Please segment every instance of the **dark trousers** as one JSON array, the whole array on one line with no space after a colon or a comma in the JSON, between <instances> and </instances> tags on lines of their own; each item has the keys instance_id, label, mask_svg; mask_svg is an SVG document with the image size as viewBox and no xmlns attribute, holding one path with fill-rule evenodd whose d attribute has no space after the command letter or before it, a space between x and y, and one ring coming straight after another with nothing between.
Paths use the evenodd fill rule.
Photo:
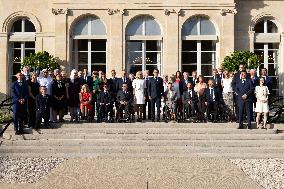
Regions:
<instances>
[{"instance_id":1,"label":"dark trousers","mask_svg":"<svg viewBox=\"0 0 284 189\"><path fill-rule=\"evenodd\" d=\"M146 106L148 105L148 119L151 120L151 102L149 98L150 97L146 97L145 104L143 106L143 119L146 120L146 108L147 110Z\"/></svg>"},{"instance_id":2,"label":"dark trousers","mask_svg":"<svg viewBox=\"0 0 284 189\"><path fill-rule=\"evenodd\" d=\"M218 110L218 102L216 101L210 101L208 102L207 111L207 115L208 119L210 119L210 115L212 112L213 116L212 118L214 122L215 121L216 121Z\"/></svg>"},{"instance_id":3,"label":"dark trousers","mask_svg":"<svg viewBox=\"0 0 284 189\"><path fill-rule=\"evenodd\" d=\"M155 107L157 107L157 120L160 120L160 116L161 110L160 111L161 105L161 98L159 97L154 97L156 98L152 98L151 101L151 119L154 120L155 118Z\"/></svg>"},{"instance_id":4,"label":"dark trousers","mask_svg":"<svg viewBox=\"0 0 284 189\"><path fill-rule=\"evenodd\" d=\"M103 119L107 119L108 115L109 112L110 114L110 116L113 117L113 105L111 104L109 105L100 105L99 111L98 113L98 117L99 121L102 121Z\"/></svg>"},{"instance_id":5,"label":"dark trousers","mask_svg":"<svg viewBox=\"0 0 284 189\"><path fill-rule=\"evenodd\" d=\"M131 106L129 103L125 105L123 104L119 104L118 111L117 113L118 119L122 119L123 117L123 110L125 110L126 118L130 118L131 110Z\"/></svg>"},{"instance_id":6,"label":"dark trousers","mask_svg":"<svg viewBox=\"0 0 284 189\"><path fill-rule=\"evenodd\" d=\"M183 106L184 112L186 117L185 118L187 119L193 117L195 113L196 105L194 103L188 104L190 103L184 103Z\"/></svg>"},{"instance_id":7,"label":"dark trousers","mask_svg":"<svg viewBox=\"0 0 284 189\"><path fill-rule=\"evenodd\" d=\"M36 120L36 104L34 99L29 99L28 104L28 116L29 114L28 121L28 126L31 128L35 128Z\"/></svg>"},{"instance_id":8,"label":"dark trousers","mask_svg":"<svg viewBox=\"0 0 284 189\"><path fill-rule=\"evenodd\" d=\"M239 98L238 102L239 112L238 111L239 115L239 128L243 128L243 118L245 111L246 111L248 122L248 128L251 128L252 116L251 116L253 112L253 103L251 101L247 101L241 100Z\"/></svg>"},{"instance_id":9,"label":"dark trousers","mask_svg":"<svg viewBox=\"0 0 284 189\"><path fill-rule=\"evenodd\" d=\"M49 122L50 112L48 108L48 110L44 112L40 111L36 111L36 120L35 129L39 129L43 118L44 120L45 127Z\"/></svg>"},{"instance_id":10,"label":"dark trousers","mask_svg":"<svg viewBox=\"0 0 284 189\"><path fill-rule=\"evenodd\" d=\"M235 117L238 118L239 118L239 114L238 99L238 95L234 94L233 97L234 105L234 109Z\"/></svg>"},{"instance_id":11,"label":"dark trousers","mask_svg":"<svg viewBox=\"0 0 284 189\"><path fill-rule=\"evenodd\" d=\"M15 105L14 103L13 110L13 118L14 126L14 130L19 132L23 132L24 122L26 118L25 117L27 108L26 104L22 104L16 103Z\"/></svg>"}]
</instances>

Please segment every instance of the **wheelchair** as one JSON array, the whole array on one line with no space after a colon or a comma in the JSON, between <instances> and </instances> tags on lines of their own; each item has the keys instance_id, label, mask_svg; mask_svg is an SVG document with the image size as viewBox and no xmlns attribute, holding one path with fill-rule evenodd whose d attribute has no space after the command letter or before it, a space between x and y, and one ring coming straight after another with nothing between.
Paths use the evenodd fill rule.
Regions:
<instances>
[{"instance_id":1,"label":"wheelchair","mask_svg":"<svg viewBox=\"0 0 284 189\"><path fill-rule=\"evenodd\" d=\"M183 105L182 114L182 121L185 122L187 121L192 122L197 119L197 112L198 108L196 103L194 101L193 103L195 104L191 105L189 104L187 105L183 104L182 107Z\"/></svg>"},{"instance_id":2,"label":"wheelchair","mask_svg":"<svg viewBox=\"0 0 284 189\"><path fill-rule=\"evenodd\" d=\"M180 122L181 120L179 116L177 115L176 111L177 107L176 109L176 103L174 102L167 102L166 98L164 101L163 114L163 118L166 124L167 123L170 121L176 121Z\"/></svg>"},{"instance_id":3,"label":"wheelchair","mask_svg":"<svg viewBox=\"0 0 284 189\"><path fill-rule=\"evenodd\" d=\"M113 123L114 121L114 111L113 104L108 104L104 105L100 105L99 107L99 110L97 120L98 123L103 122L109 123Z\"/></svg>"},{"instance_id":4,"label":"wheelchair","mask_svg":"<svg viewBox=\"0 0 284 189\"><path fill-rule=\"evenodd\" d=\"M119 103L118 108L116 115L116 119L118 123L123 123L121 122L128 123L126 122L130 123L135 122L135 113L133 104L128 104L128 106L120 104Z\"/></svg>"}]
</instances>

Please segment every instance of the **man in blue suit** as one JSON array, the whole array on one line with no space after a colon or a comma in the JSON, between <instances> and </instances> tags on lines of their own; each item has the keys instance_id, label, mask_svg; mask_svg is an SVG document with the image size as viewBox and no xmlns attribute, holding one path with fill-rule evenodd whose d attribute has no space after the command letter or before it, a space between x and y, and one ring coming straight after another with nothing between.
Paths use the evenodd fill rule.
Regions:
<instances>
[{"instance_id":1,"label":"man in blue suit","mask_svg":"<svg viewBox=\"0 0 284 189\"><path fill-rule=\"evenodd\" d=\"M247 118L248 120L248 129L251 129L251 125L253 109L253 102L254 88L251 80L247 78L247 74L245 70L240 73L240 77L242 77L236 82L236 86L235 90L237 97L237 103L239 110L239 129L243 129L243 115L246 107Z\"/></svg>"},{"instance_id":2,"label":"man in blue suit","mask_svg":"<svg viewBox=\"0 0 284 189\"><path fill-rule=\"evenodd\" d=\"M262 68L261 71L260 77L263 77L265 80L265 84L268 88L271 94L272 90L272 82L273 84L272 78L267 75L267 69L266 68Z\"/></svg>"},{"instance_id":3,"label":"man in blue suit","mask_svg":"<svg viewBox=\"0 0 284 189\"><path fill-rule=\"evenodd\" d=\"M153 75L155 75L149 80L148 87L148 92L149 98L151 102L151 118L153 123L155 120L155 107L157 107L157 122L161 121L160 120L160 117L161 99L163 96L164 95L163 80L162 78L158 77L159 71L158 69L154 69L153 71Z\"/></svg>"},{"instance_id":4,"label":"man in blue suit","mask_svg":"<svg viewBox=\"0 0 284 189\"><path fill-rule=\"evenodd\" d=\"M18 135L20 134L24 134L23 127L24 125L25 113L27 110L27 102L29 94L29 91L27 82L23 80L23 74L19 73L16 74L17 81L15 81L12 85L12 90L13 110L13 117L14 125L16 133L14 134Z\"/></svg>"}]
</instances>

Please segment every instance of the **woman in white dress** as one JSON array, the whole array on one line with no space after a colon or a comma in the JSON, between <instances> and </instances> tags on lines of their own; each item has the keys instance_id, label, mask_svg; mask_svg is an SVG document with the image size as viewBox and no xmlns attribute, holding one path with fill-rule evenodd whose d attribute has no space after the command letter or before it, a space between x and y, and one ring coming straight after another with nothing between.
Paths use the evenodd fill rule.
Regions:
<instances>
[{"instance_id":1,"label":"woman in white dress","mask_svg":"<svg viewBox=\"0 0 284 189\"><path fill-rule=\"evenodd\" d=\"M232 79L233 79L230 75L228 71L224 71L224 77L221 81L221 82L223 89L223 99L226 106L226 109L229 115L229 121L233 121L233 96Z\"/></svg>"},{"instance_id":2,"label":"woman in white dress","mask_svg":"<svg viewBox=\"0 0 284 189\"><path fill-rule=\"evenodd\" d=\"M136 79L133 80L132 84L133 88L134 100L136 108L138 119L136 120L142 122L143 114L143 107L145 103L145 95L146 83L144 79L143 80L143 75L141 71L138 71L136 74Z\"/></svg>"},{"instance_id":3,"label":"woman in white dress","mask_svg":"<svg viewBox=\"0 0 284 189\"><path fill-rule=\"evenodd\" d=\"M259 86L256 86L255 91L256 99L257 99L255 111L257 114L256 122L257 126L257 128L259 128L260 120L260 115L262 114L264 115L263 126L262 128L266 129L267 123L267 119L269 111L268 100L268 95L270 94L267 86L264 85L265 81L263 77L262 76L259 80Z\"/></svg>"}]
</instances>

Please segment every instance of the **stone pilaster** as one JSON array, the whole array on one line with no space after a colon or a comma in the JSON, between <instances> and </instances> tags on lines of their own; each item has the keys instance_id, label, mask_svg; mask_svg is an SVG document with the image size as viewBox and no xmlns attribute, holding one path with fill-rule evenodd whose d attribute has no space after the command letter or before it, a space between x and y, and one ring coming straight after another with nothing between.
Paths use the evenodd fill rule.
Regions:
<instances>
[{"instance_id":1,"label":"stone pilaster","mask_svg":"<svg viewBox=\"0 0 284 189\"><path fill-rule=\"evenodd\" d=\"M0 55L0 68L1 72L0 77L0 94L8 94L9 92L9 83L11 83L11 80L8 74L9 74L9 66L8 53L9 55L8 46L8 37L7 33L0 33L0 50L1 48Z\"/></svg>"}]
</instances>

